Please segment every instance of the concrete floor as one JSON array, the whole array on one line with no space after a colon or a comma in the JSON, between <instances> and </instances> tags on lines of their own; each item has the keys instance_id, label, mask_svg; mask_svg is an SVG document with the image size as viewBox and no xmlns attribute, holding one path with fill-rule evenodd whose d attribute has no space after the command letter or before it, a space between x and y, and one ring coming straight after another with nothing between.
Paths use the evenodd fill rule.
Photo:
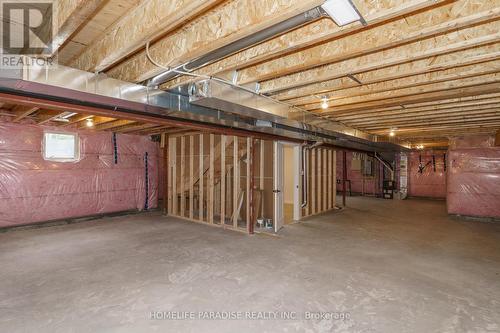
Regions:
<instances>
[{"instance_id":1,"label":"concrete floor","mask_svg":"<svg viewBox=\"0 0 500 333\"><path fill-rule=\"evenodd\" d=\"M452 220L446 216L445 202L417 200L398 201L364 198L348 198L349 209L321 216L304 223L287 226L278 237L263 235L251 236L162 217L157 213L112 218L91 222L38 229L14 231L0 234L0 332L294 332L500 332L500 225ZM199 318L198 311L233 311L232 315L246 316L245 311L276 311L297 318L289 320L172 320L150 319L152 311L191 311ZM335 313L322 320L304 318L306 312Z\"/></svg>"}]
</instances>

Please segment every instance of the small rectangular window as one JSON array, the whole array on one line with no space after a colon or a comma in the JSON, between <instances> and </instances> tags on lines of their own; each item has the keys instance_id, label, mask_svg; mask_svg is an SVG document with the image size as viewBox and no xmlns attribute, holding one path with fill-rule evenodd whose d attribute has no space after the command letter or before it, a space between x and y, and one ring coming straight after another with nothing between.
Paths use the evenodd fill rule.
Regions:
<instances>
[{"instance_id":1,"label":"small rectangular window","mask_svg":"<svg viewBox=\"0 0 500 333\"><path fill-rule=\"evenodd\" d=\"M44 132L43 155L45 160L51 160L61 162L71 162L79 160L79 139L77 134L66 133Z\"/></svg>"}]
</instances>

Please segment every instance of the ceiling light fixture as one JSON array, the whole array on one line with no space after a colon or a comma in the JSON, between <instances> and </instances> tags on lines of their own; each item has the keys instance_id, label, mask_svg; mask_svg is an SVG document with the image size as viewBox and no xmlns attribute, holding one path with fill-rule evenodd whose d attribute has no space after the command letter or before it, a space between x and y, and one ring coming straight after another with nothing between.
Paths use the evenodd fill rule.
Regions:
<instances>
[{"instance_id":1,"label":"ceiling light fixture","mask_svg":"<svg viewBox=\"0 0 500 333\"><path fill-rule=\"evenodd\" d=\"M335 22L338 26L343 26L356 21L364 21L359 13L350 0L327 0L321 7Z\"/></svg>"},{"instance_id":2,"label":"ceiling light fixture","mask_svg":"<svg viewBox=\"0 0 500 333\"><path fill-rule=\"evenodd\" d=\"M92 118L88 118L87 120L86 118L86 126L89 127L93 127L94 125L93 119Z\"/></svg>"},{"instance_id":3,"label":"ceiling light fixture","mask_svg":"<svg viewBox=\"0 0 500 333\"><path fill-rule=\"evenodd\" d=\"M394 137L396 135L395 130L396 129L391 129L389 133L389 136Z\"/></svg>"},{"instance_id":4,"label":"ceiling light fixture","mask_svg":"<svg viewBox=\"0 0 500 333\"><path fill-rule=\"evenodd\" d=\"M323 97L321 105L322 110L323 109L328 109L329 106L328 101L326 97Z\"/></svg>"}]
</instances>

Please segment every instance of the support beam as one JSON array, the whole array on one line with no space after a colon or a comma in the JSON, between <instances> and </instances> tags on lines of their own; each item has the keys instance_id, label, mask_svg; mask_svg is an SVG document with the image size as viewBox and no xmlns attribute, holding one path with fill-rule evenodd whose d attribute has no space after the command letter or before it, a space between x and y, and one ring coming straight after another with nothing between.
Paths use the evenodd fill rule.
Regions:
<instances>
[{"instance_id":1,"label":"support beam","mask_svg":"<svg viewBox=\"0 0 500 333\"><path fill-rule=\"evenodd\" d=\"M180 136L180 154L178 154L178 155L180 159L180 191L179 189L180 197L180 203L179 216L184 217L185 217L186 206L185 195L185 172L186 168L185 163L185 152L186 148L185 141L186 137L182 136L181 138Z\"/></svg>"},{"instance_id":2,"label":"support beam","mask_svg":"<svg viewBox=\"0 0 500 333\"><path fill-rule=\"evenodd\" d=\"M47 115L44 115L40 117L40 120L36 123L39 125L47 124L48 123L54 120L59 118L60 116L64 114L64 112L51 112Z\"/></svg>"},{"instance_id":3,"label":"support beam","mask_svg":"<svg viewBox=\"0 0 500 333\"><path fill-rule=\"evenodd\" d=\"M472 65L495 60L500 58L500 52L497 44L493 44L440 55L437 56L403 63L392 66L377 68L362 73L360 72L354 76L364 85L395 80L434 72L448 70L465 66ZM321 81L321 77L311 83L276 94L272 97L294 104L300 104L300 100L305 97L312 95L316 95L320 96L332 92L360 86L360 84L347 77L338 77L336 73L327 73L327 75L333 75L333 79L325 81Z\"/></svg>"},{"instance_id":4,"label":"support beam","mask_svg":"<svg viewBox=\"0 0 500 333\"><path fill-rule=\"evenodd\" d=\"M234 145L233 148L233 199L232 197L233 203L233 215L232 213L233 221L233 227L236 229L238 226L238 216L237 212L238 208L238 200L240 192L240 181L239 176L240 178L239 167L239 139L236 135L233 138Z\"/></svg>"},{"instance_id":5,"label":"support beam","mask_svg":"<svg viewBox=\"0 0 500 333\"><path fill-rule=\"evenodd\" d=\"M54 55L82 25L86 24L95 12L105 5L110 0L61 0L56 1L58 16L58 23L59 25L57 33L53 39L53 50L52 54Z\"/></svg>"},{"instance_id":6,"label":"support beam","mask_svg":"<svg viewBox=\"0 0 500 333\"><path fill-rule=\"evenodd\" d=\"M199 173L199 219L200 221L204 221L204 169L205 171L204 164L204 134L200 134L199 137L199 169L198 167Z\"/></svg>"},{"instance_id":7,"label":"support beam","mask_svg":"<svg viewBox=\"0 0 500 333\"><path fill-rule=\"evenodd\" d=\"M39 108L38 107L24 106L16 106L13 111L16 115L16 116L13 120L13 122L18 122L23 119L29 116L35 112L39 110Z\"/></svg>"},{"instance_id":8,"label":"support beam","mask_svg":"<svg viewBox=\"0 0 500 333\"><path fill-rule=\"evenodd\" d=\"M136 123L135 122L130 120L116 120L114 121L113 121L97 125L94 126L94 129L99 130L107 130L132 124Z\"/></svg>"},{"instance_id":9,"label":"support beam","mask_svg":"<svg viewBox=\"0 0 500 333\"><path fill-rule=\"evenodd\" d=\"M169 186L170 176L169 178L170 161L169 156L170 158L169 139L167 134L162 135L164 144L163 149L163 178L163 215L168 215L169 211L169 202L170 194Z\"/></svg>"},{"instance_id":10,"label":"support beam","mask_svg":"<svg viewBox=\"0 0 500 333\"><path fill-rule=\"evenodd\" d=\"M495 1L486 1L479 4L468 0L459 0L431 11L427 11L370 29L364 30L356 34L327 43L318 45L302 51L283 56L268 62L240 70L238 83L258 82L302 71L307 69L340 61L416 42L425 45L434 42L425 39L433 38L442 39L441 34L454 33L458 30L467 35L473 30L483 30L475 25L484 23L491 26L488 30L494 33L493 27L498 26L495 22L485 23L500 18L500 8Z\"/></svg>"},{"instance_id":11,"label":"support beam","mask_svg":"<svg viewBox=\"0 0 500 333\"><path fill-rule=\"evenodd\" d=\"M208 222L213 225L214 222L214 208L215 204L214 199L214 173L215 169L214 156L214 134L210 134L209 137L209 166L208 185L207 189L208 203L207 202L208 210Z\"/></svg>"},{"instance_id":12,"label":"support beam","mask_svg":"<svg viewBox=\"0 0 500 333\"><path fill-rule=\"evenodd\" d=\"M220 209L220 215L221 225L225 225L226 205L226 144L227 138L225 135L221 135L221 140L220 144L221 148L220 152L221 158L220 160L221 164L220 180L221 186L220 185L221 190Z\"/></svg>"},{"instance_id":13,"label":"support beam","mask_svg":"<svg viewBox=\"0 0 500 333\"><path fill-rule=\"evenodd\" d=\"M454 108L449 110L437 112L433 111L425 112L403 112L388 116L361 117L358 119L345 121L345 123L351 126L358 127L373 124L384 124L400 121L419 119L431 119L440 117L444 117L466 115L496 111L500 110L500 105L496 104L487 107L479 106L468 108Z\"/></svg>"},{"instance_id":14,"label":"support beam","mask_svg":"<svg viewBox=\"0 0 500 333\"><path fill-rule=\"evenodd\" d=\"M334 105L338 101L348 97L353 97L366 95L380 92L393 91L400 89L416 87L433 83L438 83L468 78L473 78L478 76L500 72L500 60L454 68L446 70L394 79L370 84L365 83L361 86L354 87L323 94L321 98L318 96L313 96L291 100L286 102L299 106L307 105L313 103L319 106L325 97ZM498 55L500 59L500 51Z\"/></svg>"},{"instance_id":15,"label":"support beam","mask_svg":"<svg viewBox=\"0 0 500 333\"><path fill-rule=\"evenodd\" d=\"M416 103L434 101L453 98L457 98L498 92L500 88L500 84L496 82L486 84L467 87L458 87L454 89L424 93L417 95L397 97L391 97L386 99L366 102L336 107L337 112L343 111L348 112L367 110L378 107L387 107L400 105L404 103ZM321 114L327 114L332 112L326 112Z\"/></svg>"},{"instance_id":16,"label":"support beam","mask_svg":"<svg viewBox=\"0 0 500 333\"><path fill-rule=\"evenodd\" d=\"M160 40L151 46L150 53L153 59L164 66L178 65L223 47L229 44L308 10L322 4L325 0L306 0L299 2L293 0L271 1L259 1L257 6L254 1L242 0L233 0L222 6L217 7L206 15L197 20L187 29L181 29ZM107 72L112 77L131 82L138 82L151 78L165 70L157 67L148 60L145 51L141 51Z\"/></svg>"},{"instance_id":17,"label":"support beam","mask_svg":"<svg viewBox=\"0 0 500 333\"><path fill-rule=\"evenodd\" d=\"M402 97L407 97L409 98L423 94L441 91L443 92L459 88L486 85L490 83L495 83L500 81L500 73L492 73L470 78L460 78L444 82L425 84L414 87L390 90L390 89L359 96L342 98L336 99L334 103L331 103L329 109L322 109L320 105L316 104L309 104L304 106L303 108L310 111L317 111L326 114L333 110L339 110L343 107L352 104L356 104L375 101L380 101L388 99L392 99Z\"/></svg>"},{"instance_id":18,"label":"support beam","mask_svg":"<svg viewBox=\"0 0 500 333\"><path fill-rule=\"evenodd\" d=\"M250 212L252 208L251 203L251 193L253 190L251 187L251 170L252 148L252 138L247 136L246 143L246 183L245 188L246 186L246 214L247 232L249 232L249 225L254 223L251 220L251 214Z\"/></svg>"},{"instance_id":19,"label":"support beam","mask_svg":"<svg viewBox=\"0 0 500 333\"><path fill-rule=\"evenodd\" d=\"M83 70L92 72L105 70L125 57L144 48L147 41L154 41L178 28L215 5L222 2L222 0L208 0L204 1L188 0L171 0L167 1L161 0L151 0L149 1L144 1L124 18L101 38L95 41L85 49L83 53L70 64L71 67L75 67ZM141 22L140 26L137 22Z\"/></svg>"},{"instance_id":20,"label":"support beam","mask_svg":"<svg viewBox=\"0 0 500 333\"><path fill-rule=\"evenodd\" d=\"M456 110L460 112L464 110L472 110L480 108L487 108L498 105L500 102L500 98L491 98L480 99L478 98L473 100L463 99L458 99L454 102L448 103L449 100L443 100L427 106L421 106L407 105L394 108L394 107L383 109L378 109L341 115L337 115L333 114L336 120L343 122L355 122L362 118L369 118L388 117L415 113L416 114L434 114L437 112L444 113ZM479 95L478 97L485 96L483 95Z\"/></svg>"},{"instance_id":21,"label":"support beam","mask_svg":"<svg viewBox=\"0 0 500 333\"><path fill-rule=\"evenodd\" d=\"M194 200L194 135L190 135L189 138L189 218L192 219L194 218L194 206L193 208Z\"/></svg>"},{"instance_id":22,"label":"support beam","mask_svg":"<svg viewBox=\"0 0 500 333\"><path fill-rule=\"evenodd\" d=\"M495 22L482 25L481 28L471 28L405 45L374 53L368 54L322 66L318 66L307 70L266 81L261 82L260 89L261 93L271 93L305 85L370 71L382 68L403 64L408 62L431 58L437 56L500 42L500 33L497 28ZM261 80L261 78L253 77L247 80Z\"/></svg>"},{"instance_id":23,"label":"support beam","mask_svg":"<svg viewBox=\"0 0 500 333\"><path fill-rule=\"evenodd\" d=\"M375 1L367 0L358 0L354 3L367 23L366 27L358 21L343 27L337 26L331 19L327 17L278 37L242 51L195 71L196 74L214 76L255 65L271 59L276 59L289 53L352 34L362 29L407 15L437 6L445 2L446 0ZM187 76L183 76L164 85L164 88L171 88L192 82L194 78Z\"/></svg>"},{"instance_id":24,"label":"support beam","mask_svg":"<svg viewBox=\"0 0 500 333\"><path fill-rule=\"evenodd\" d=\"M343 150L342 168L342 203L343 207L346 207L346 190L347 170L347 155L345 150Z\"/></svg>"}]
</instances>

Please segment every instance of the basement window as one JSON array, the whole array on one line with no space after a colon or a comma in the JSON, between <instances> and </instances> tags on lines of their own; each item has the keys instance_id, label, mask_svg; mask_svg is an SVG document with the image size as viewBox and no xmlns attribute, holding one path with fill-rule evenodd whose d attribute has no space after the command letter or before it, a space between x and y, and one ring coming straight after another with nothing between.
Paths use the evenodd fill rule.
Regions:
<instances>
[{"instance_id":1,"label":"basement window","mask_svg":"<svg viewBox=\"0 0 500 333\"><path fill-rule=\"evenodd\" d=\"M80 157L79 146L79 138L77 134L65 133L49 132L45 132L43 142L43 158L46 160L61 162L73 162L78 161Z\"/></svg>"}]
</instances>

